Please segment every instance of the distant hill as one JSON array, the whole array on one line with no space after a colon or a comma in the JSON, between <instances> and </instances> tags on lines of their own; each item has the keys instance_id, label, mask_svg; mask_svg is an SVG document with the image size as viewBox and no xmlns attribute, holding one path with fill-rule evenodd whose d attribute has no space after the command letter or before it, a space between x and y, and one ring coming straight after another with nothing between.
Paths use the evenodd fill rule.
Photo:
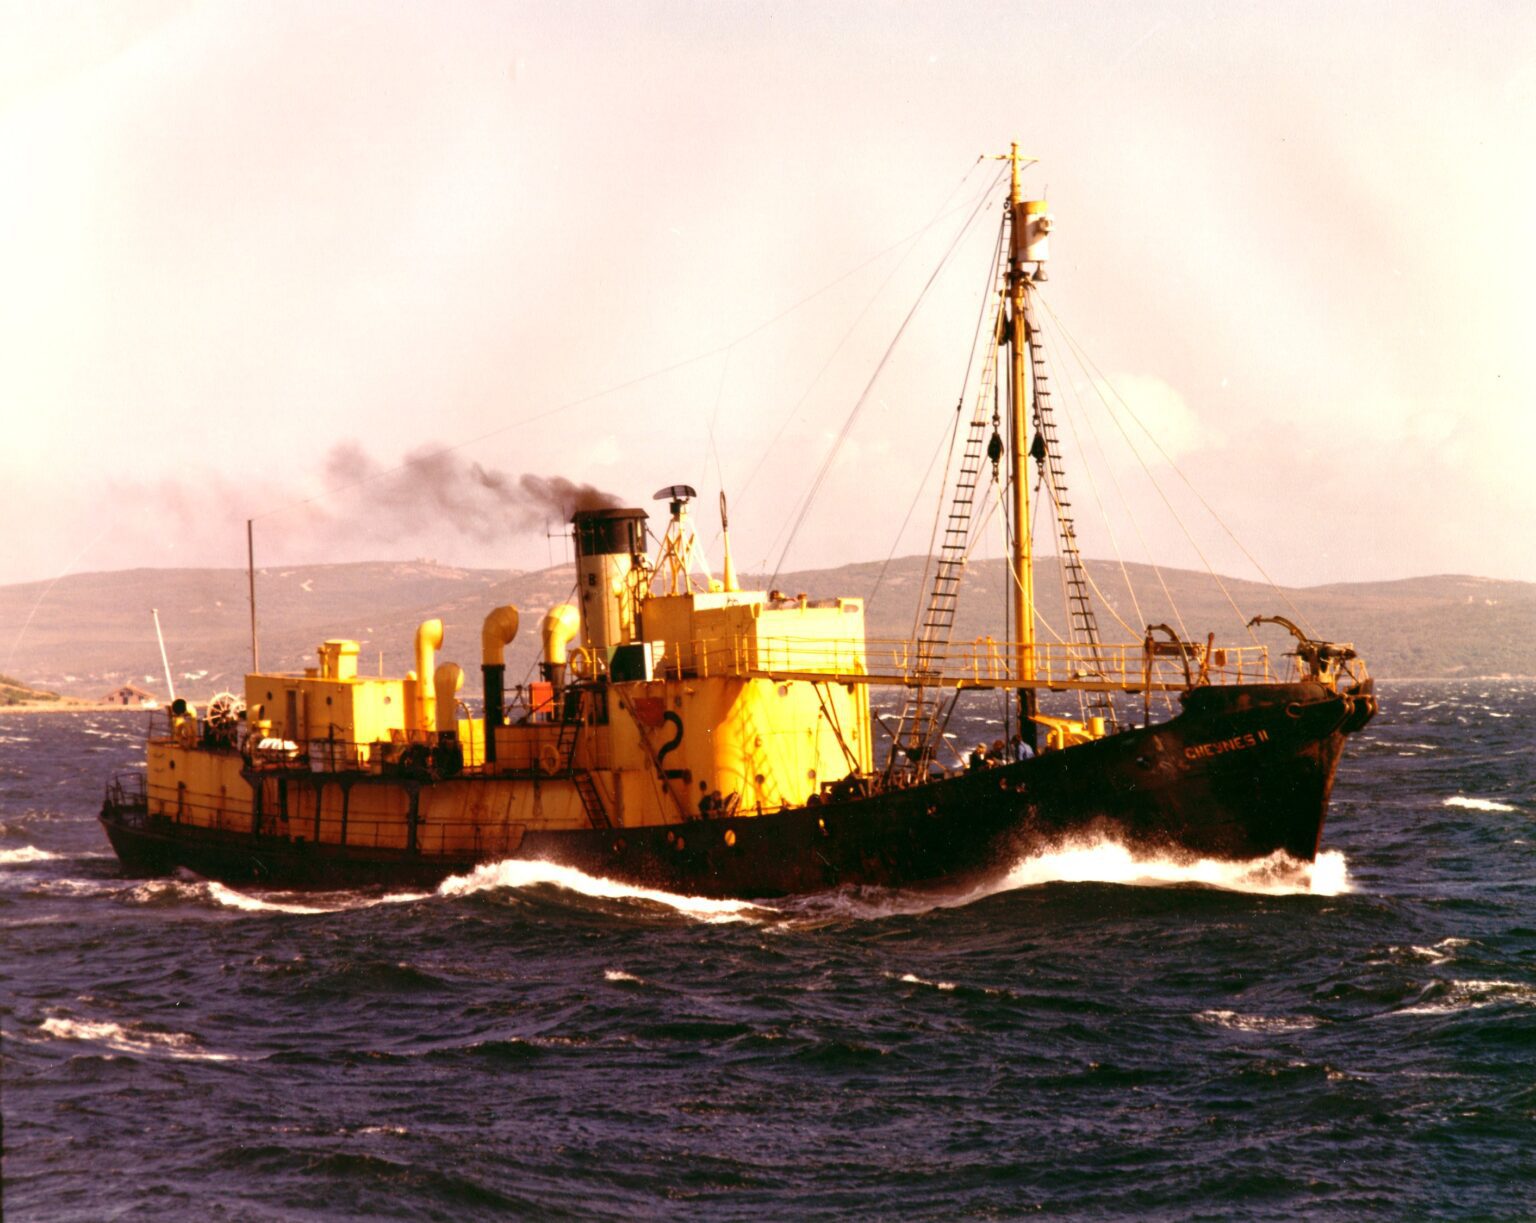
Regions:
<instances>
[{"instance_id":1,"label":"distant hill","mask_svg":"<svg viewBox=\"0 0 1536 1223\"><path fill-rule=\"evenodd\" d=\"M55 701L59 699L59 693L33 688L10 676L0 674L0 707L31 704Z\"/></svg>"},{"instance_id":2,"label":"distant hill","mask_svg":"<svg viewBox=\"0 0 1536 1223\"><path fill-rule=\"evenodd\" d=\"M25 685L93 699L126 682L163 692L164 678L149 609L158 607L178 690L196 697L240 686L250 660L246 574L240 569L137 570L65 576L57 582L0 586L0 665L25 678ZM467 690L478 693L480 624L490 607L510 602L523 613L522 629L509 655L509 684L526 677L537 655L539 619L550 606L574 596L573 566L518 573L408 562L274 568L257 571L261 659L264 669L295 670L314 663L314 646L328 637L353 637L362 643L361 669L399 674L409 668L415 624L434 615L445 621L444 657L465 666ZM1274 590L1260 583L1222 579L1242 621L1257 613L1299 616L1323 637L1354 642L1380 677L1536 676L1536 584L1457 576ZM1206 573L1090 561L1089 575L1125 627L1101 610L1101 635L1107 640L1138 640L1147 623L1182 623L1193 638L1215 629L1220 641L1246 640L1238 613ZM883 565L870 563L780 575L776 585L789 594L868 596L871 637L907 637L923 585L924 557L907 557ZM1003 635L1006 572L1002 561L980 561L969 569L955 640ZM1042 614L1051 625L1064 624L1059 583L1047 561L1036 577ZM1285 639L1271 630L1268 639L1278 651ZM1127 573L1141 603L1130 597Z\"/></svg>"}]
</instances>

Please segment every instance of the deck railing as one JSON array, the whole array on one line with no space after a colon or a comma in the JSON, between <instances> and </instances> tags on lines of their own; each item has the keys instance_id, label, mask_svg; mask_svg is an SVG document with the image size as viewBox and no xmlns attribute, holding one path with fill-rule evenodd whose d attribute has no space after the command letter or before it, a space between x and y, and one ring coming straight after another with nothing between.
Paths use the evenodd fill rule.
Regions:
<instances>
[{"instance_id":1,"label":"deck railing","mask_svg":"<svg viewBox=\"0 0 1536 1223\"><path fill-rule=\"evenodd\" d=\"M905 639L866 639L776 638L742 634L727 637L695 639L688 647L665 654L656 673L670 677L728 675L767 678L812 678L886 685L997 688L1083 689L1123 691L1180 691L1197 684L1235 684L1277 680L1267 645L1218 646L1207 643L1156 641L1090 646L1072 643L1036 643L1028 647L1026 674L1018 674L1016 644L985 637L920 654L918 644Z\"/></svg>"},{"instance_id":2,"label":"deck railing","mask_svg":"<svg viewBox=\"0 0 1536 1223\"><path fill-rule=\"evenodd\" d=\"M479 730L471 741L445 734L398 730L389 739L361 741L332 736L294 740L276 737L257 739L243 727L231 737L206 736L200 727L180 731L173 719L151 730L150 741L224 752L241 758L246 772L269 775L367 774L421 780L441 780L461 777L534 775L551 777L575 771L612 768L612 741L604 726L551 720L532 721L515 733L498 739L499 755L494 765L485 763Z\"/></svg>"},{"instance_id":3,"label":"deck railing","mask_svg":"<svg viewBox=\"0 0 1536 1223\"><path fill-rule=\"evenodd\" d=\"M291 841L309 841L357 848L407 851L410 842L412 822L402 814L379 817L346 813L329 806L322 808L317 829L314 810L264 810L260 822L261 833ZM153 815L142 787L136 804L132 790L127 792L128 803L116 806L116 818L132 827L182 826L240 836L252 835L254 822L251 796L231 794L218 801L210 796L182 791L156 789ZM420 818L415 824L415 848L421 852L460 854L482 858L514 852L521 843L526 825L509 821L491 823L465 819L432 818Z\"/></svg>"}]
</instances>

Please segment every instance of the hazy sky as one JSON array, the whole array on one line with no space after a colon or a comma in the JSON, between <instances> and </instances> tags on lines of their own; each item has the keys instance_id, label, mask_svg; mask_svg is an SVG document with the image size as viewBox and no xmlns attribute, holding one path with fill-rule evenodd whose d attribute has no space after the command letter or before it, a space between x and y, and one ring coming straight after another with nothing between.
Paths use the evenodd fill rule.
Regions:
<instances>
[{"instance_id":1,"label":"hazy sky","mask_svg":"<svg viewBox=\"0 0 1536 1223\"><path fill-rule=\"evenodd\" d=\"M1057 333L1059 407L1087 413L1068 444L1091 451L1116 432L1087 370L1123 394L1190 482L1279 581L1303 584L1454 571L1536 581L1536 6L1525 3L484 4L0 3L0 583L135 566L244 564L244 518L256 516L260 562L410 557L526 569L565 557L535 511L492 518L472 469L586 481L639 505L674 481L698 486L706 525L723 482L739 565L774 564L791 519L897 326L997 168L976 158L1020 140L1057 218L1047 304L1094 365L1078 365ZM997 216L990 199L869 398L785 561L792 568L923 550L932 520L926 505L896 534L954 410ZM1086 552L1111 553L1095 504L1139 495L1136 464L1114 454L1074 484ZM1151 468L1214 564L1253 573L1157 454ZM1127 555L1191 565L1195 557L1152 493L1153 515L1114 536ZM427 496L384 473L407 456L449 445L448 488Z\"/></svg>"}]
</instances>

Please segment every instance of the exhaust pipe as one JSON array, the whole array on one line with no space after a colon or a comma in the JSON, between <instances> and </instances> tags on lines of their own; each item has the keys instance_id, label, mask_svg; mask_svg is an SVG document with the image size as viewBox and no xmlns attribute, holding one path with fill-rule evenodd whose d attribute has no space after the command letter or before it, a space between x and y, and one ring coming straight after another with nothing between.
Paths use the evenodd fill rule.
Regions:
<instances>
[{"instance_id":1,"label":"exhaust pipe","mask_svg":"<svg viewBox=\"0 0 1536 1223\"><path fill-rule=\"evenodd\" d=\"M484 691L484 727L485 745L484 758L488 764L496 761L495 729L504 724L505 681L504 649L516 636L519 626L519 614L515 607L507 605L496 608L485 617L482 630L482 671Z\"/></svg>"}]
</instances>

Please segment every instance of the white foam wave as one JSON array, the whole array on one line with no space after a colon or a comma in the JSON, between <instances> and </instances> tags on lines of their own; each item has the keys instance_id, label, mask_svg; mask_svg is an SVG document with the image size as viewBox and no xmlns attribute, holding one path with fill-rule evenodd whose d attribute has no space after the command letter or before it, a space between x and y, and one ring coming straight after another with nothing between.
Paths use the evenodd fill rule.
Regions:
<instances>
[{"instance_id":1,"label":"white foam wave","mask_svg":"<svg viewBox=\"0 0 1536 1223\"><path fill-rule=\"evenodd\" d=\"M604 972L604 979L609 982L619 982L642 983L642 978L621 970L609 969Z\"/></svg>"},{"instance_id":2,"label":"white foam wave","mask_svg":"<svg viewBox=\"0 0 1536 1223\"><path fill-rule=\"evenodd\" d=\"M945 981L933 981L921 978L911 972L900 975L899 980L904 983L924 986L944 992L955 991L956 983Z\"/></svg>"},{"instance_id":3,"label":"white foam wave","mask_svg":"<svg viewBox=\"0 0 1536 1223\"><path fill-rule=\"evenodd\" d=\"M112 1022L94 1022L55 1017L44 1020L41 1031L54 1038L100 1044L121 1052L165 1056L179 1059L223 1062L241 1060L234 1055L210 1052L199 1048L195 1039L187 1034L172 1032L164 1033L129 1029Z\"/></svg>"},{"instance_id":4,"label":"white foam wave","mask_svg":"<svg viewBox=\"0 0 1536 1223\"><path fill-rule=\"evenodd\" d=\"M1162 887L1189 884L1253 894L1334 896L1351 892L1347 861L1341 850L1323 851L1310 865L1278 851L1264 858L1241 861L1209 859L1182 860L1164 856L1139 855L1112 838L1095 838L1072 843L1018 860L1008 871L964 892L847 888L778 902L781 920L769 929L796 929L809 922L878 920L903 916L917 916L935 909L960 908L1000 893L1052 883L1104 882L1132 886Z\"/></svg>"},{"instance_id":5,"label":"white foam wave","mask_svg":"<svg viewBox=\"0 0 1536 1223\"><path fill-rule=\"evenodd\" d=\"M1492 800L1458 795L1443 799L1443 805L1449 807L1456 807L1485 812L1513 812L1517 810L1516 806Z\"/></svg>"},{"instance_id":6,"label":"white foam wave","mask_svg":"<svg viewBox=\"0 0 1536 1223\"><path fill-rule=\"evenodd\" d=\"M1442 984L1446 987L1442 995L1416 1005L1402 1008L1392 1013L1398 1015L1443 1014L1484 1008L1499 1003L1514 1003L1524 1005L1536 1005L1536 984L1499 980L1455 980L1428 986L1426 993L1435 990Z\"/></svg>"},{"instance_id":7,"label":"white foam wave","mask_svg":"<svg viewBox=\"0 0 1536 1223\"><path fill-rule=\"evenodd\" d=\"M293 893L281 892L261 896L243 892L214 881L201 883L210 898L223 906L249 912L278 912L309 915L334 913L370 908L387 904L407 904L429 899L430 893L405 892L374 896L347 892L305 894L306 904L291 899Z\"/></svg>"},{"instance_id":8,"label":"white foam wave","mask_svg":"<svg viewBox=\"0 0 1536 1223\"><path fill-rule=\"evenodd\" d=\"M0 865L10 865L58 859L61 855L40 849L33 846L25 846L14 849L0 850Z\"/></svg>"},{"instance_id":9,"label":"white foam wave","mask_svg":"<svg viewBox=\"0 0 1536 1223\"><path fill-rule=\"evenodd\" d=\"M1074 842L1018 861L1009 870L963 892L847 888L777 902L780 921L769 929L796 929L809 922L880 920L893 917L917 916L935 909L960 908L999 893L1054 883L1106 882L1131 886L1163 887L1191 883L1219 889L1264 895L1304 895L1333 896L1352 892L1346 857L1340 850L1323 851L1310 865L1278 852L1263 858L1237 862L1212 859L1179 860L1170 857L1138 855L1119 842L1105 837Z\"/></svg>"},{"instance_id":10,"label":"white foam wave","mask_svg":"<svg viewBox=\"0 0 1536 1223\"><path fill-rule=\"evenodd\" d=\"M1096 839L1067 845L1017 862L992 891L1002 891L1054 882L1102 882L1146 886L1194 883L1221 889L1268 895L1308 894L1333 896L1351 891L1345 857L1340 850L1323 851L1313 863L1299 861L1280 851L1259 859L1233 861L1205 858L1185 860L1167 856L1141 855L1112 839Z\"/></svg>"},{"instance_id":11,"label":"white foam wave","mask_svg":"<svg viewBox=\"0 0 1536 1223\"><path fill-rule=\"evenodd\" d=\"M1430 946L1411 945L1405 949L1397 946L1388 947L1389 951L1395 954L1406 954L1416 958L1425 960L1432 964L1440 964L1453 960L1456 949L1468 945L1469 939L1454 937L1448 937Z\"/></svg>"},{"instance_id":12,"label":"white foam wave","mask_svg":"<svg viewBox=\"0 0 1536 1223\"><path fill-rule=\"evenodd\" d=\"M207 881L200 886L206 889L207 895L220 905L248 912L279 912L312 915L334 911L328 908L266 900L240 892L216 881Z\"/></svg>"},{"instance_id":13,"label":"white foam wave","mask_svg":"<svg viewBox=\"0 0 1536 1223\"><path fill-rule=\"evenodd\" d=\"M202 879L189 871L177 878L150 880L135 886L126 893L127 900L143 904L162 903L167 899L184 901L195 904L213 904L221 908L248 913L284 913L300 915L321 915L366 908L389 903L405 903L428 898L426 893L399 893L382 896L369 896L357 893L306 893L302 903L290 892L270 892L259 894L239 890L217 881Z\"/></svg>"},{"instance_id":14,"label":"white foam wave","mask_svg":"<svg viewBox=\"0 0 1536 1223\"><path fill-rule=\"evenodd\" d=\"M113 895L121 891L121 884L104 880L66 879L40 879L30 884L30 889L33 894L73 896L90 896Z\"/></svg>"},{"instance_id":15,"label":"white foam wave","mask_svg":"<svg viewBox=\"0 0 1536 1223\"><path fill-rule=\"evenodd\" d=\"M1320 1021L1316 1018L1307 1016L1287 1017L1275 1017L1256 1015L1247 1015L1224 1009L1211 1009L1200 1012L1196 1017L1203 1022L1234 1030L1268 1032L1305 1030L1316 1027Z\"/></svg>"},{"instance_id":16,"label":"white foam wave","mask_svg":"<svg viewBox=\"0 0 1536 1223\"><path fill-rule=\"evenodd\" d=\"M517 889L549 884L596 898L646 901L665 906L702 921L714 923L752 920L766 910L749 902L685 896L626 884L586 874L574 868L539 860L508 859L479 865L470 874L447 878L438 888L438 895L453 898L498 889Z\"/></svg>"}]
</instances>

